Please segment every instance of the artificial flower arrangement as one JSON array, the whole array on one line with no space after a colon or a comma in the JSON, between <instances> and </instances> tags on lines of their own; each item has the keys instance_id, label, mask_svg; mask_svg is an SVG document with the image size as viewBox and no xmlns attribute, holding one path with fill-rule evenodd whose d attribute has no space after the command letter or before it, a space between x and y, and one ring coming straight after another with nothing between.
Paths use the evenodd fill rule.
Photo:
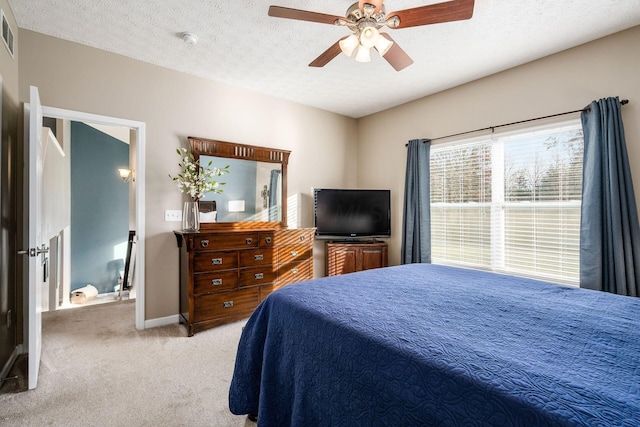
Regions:
<instances>
[{"instance_id":1,"label":"artificial flower arrangement","mask_svg":"<svg viewBox=\"0 0 640 427\"><path fill-rule=\"evenodd\" d=\"M189 195L193 201L198 201L210 192L219 193L223 192L222 186L226 184L225 182L220 182L212 178L229 173L229 164L223 168L212 167L212 160L205 166L200 165L200 159L196 160L193 154L185 148L180 148L176 150L181 157L181 162L177 164L182 168L182 172L174 176L169 175L172 180L176 181L181 192Z\"/></svg>"}]
</instances>

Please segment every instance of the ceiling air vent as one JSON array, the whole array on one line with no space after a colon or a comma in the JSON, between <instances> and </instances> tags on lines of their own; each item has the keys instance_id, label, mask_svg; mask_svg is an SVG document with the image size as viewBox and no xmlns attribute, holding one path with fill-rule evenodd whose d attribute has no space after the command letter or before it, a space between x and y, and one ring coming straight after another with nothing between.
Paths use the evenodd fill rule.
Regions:
<instances>
[{"instance_id":1,"label":"ceiling air vent","mask_svg":"<svg viewBox=\"0 0 640 427\"><path fill-rule=\"evenodd\" d=\"M3 10L0 9L2 22L2 38L4 43L12 57L14 56L14 36L12 31L7 20Z\"/></svg>"}]
</instances>

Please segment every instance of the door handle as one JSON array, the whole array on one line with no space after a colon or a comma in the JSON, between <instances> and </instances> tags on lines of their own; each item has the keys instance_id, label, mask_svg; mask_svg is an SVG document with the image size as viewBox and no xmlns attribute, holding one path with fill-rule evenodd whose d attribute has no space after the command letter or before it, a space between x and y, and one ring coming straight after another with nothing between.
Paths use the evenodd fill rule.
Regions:
<instances>
[{"instance_id":1,"label":"door handle","mask_svg":"<svg viewBox=\"0 0 640 427\"><path fill-rule=\"evenodd\" d=\"M27 254L31 257L35 257L39 255L48 253L49 252L49 248L44 245L43 243L41 248L30 248L27 250L21 250L17 251L18 255L27 255Z\"/></svg>"}]
</instances>

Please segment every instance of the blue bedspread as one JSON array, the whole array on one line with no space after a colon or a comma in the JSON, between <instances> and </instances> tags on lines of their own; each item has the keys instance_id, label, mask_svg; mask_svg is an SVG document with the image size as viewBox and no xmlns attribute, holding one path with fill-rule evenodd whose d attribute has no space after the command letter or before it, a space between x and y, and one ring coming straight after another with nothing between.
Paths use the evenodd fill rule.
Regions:
<instances>
[{"instance_id":1,"label":"blue bedspread","mask_svg":"<svg viewBox=\"0 0 640 427\"><path fill-rule=\"evenodd\" d=\"M576 426L640 426L640 299L568 287L497 274L426 264L414 264L320 279L288 286L270 295L255 311L242 333L229 395L230 410L236 414L257 413L259 426Z\"/></svg>"}]
</instances>

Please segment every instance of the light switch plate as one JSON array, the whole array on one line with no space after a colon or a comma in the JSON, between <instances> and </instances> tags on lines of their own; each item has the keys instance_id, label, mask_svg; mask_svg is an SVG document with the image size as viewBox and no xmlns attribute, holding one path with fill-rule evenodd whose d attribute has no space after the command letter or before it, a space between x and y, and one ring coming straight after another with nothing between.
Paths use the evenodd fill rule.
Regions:
<instances>
[{"instance_id":1,"label":"light switch plate","mask_svg":"<svg viewBox=\"0 0 640 427\"><path fill-rule=\"evenodd\" d=\"M180 210L165 210L165 221L170 222L178 222L182 221L182 211Z\"/></svg>"}]
</instances>

